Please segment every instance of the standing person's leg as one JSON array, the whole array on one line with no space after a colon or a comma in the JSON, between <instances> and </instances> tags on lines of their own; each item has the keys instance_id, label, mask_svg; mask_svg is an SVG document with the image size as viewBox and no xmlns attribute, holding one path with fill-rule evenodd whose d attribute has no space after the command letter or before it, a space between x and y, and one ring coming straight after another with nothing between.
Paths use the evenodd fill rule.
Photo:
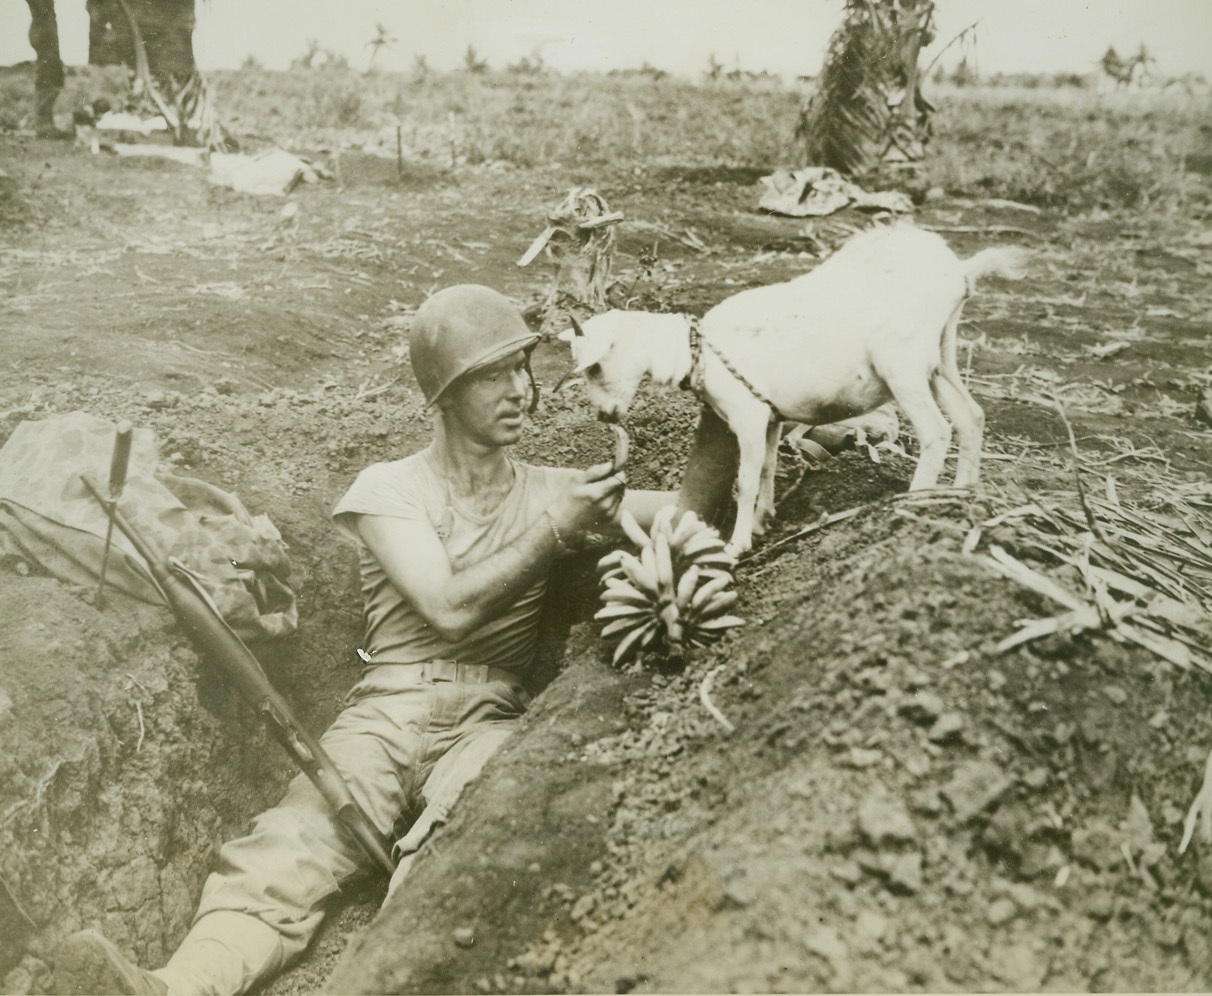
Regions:
<instances>
[{"instance_id":1,"label":"standing person's leg","mask_svg":"<svg viewBox=\"0 0 1212 996\"><path fill-rule=\"evenodd\" d=\"M686 463L678 496L678 506L681 511L692 510L709 523L716 524L731 496L738 470L739 450L736 438L724 420L708 405L703 405L691 451Z\"/></svg>"},{"instance_id":2,"label":"standing person's leg","mask_svg":"<svg viewBox=\"0 0 1212 996\"><path fill-rule=\"evenodd\" d=\"M29 41L36 54L35 87L35 108L34 123L37 134L46 137L58 137L54 116L54 104L64 85L64 67L61 59L56 15L53 0L27 0L31 16Z\"/></svg>"}]
</instances>

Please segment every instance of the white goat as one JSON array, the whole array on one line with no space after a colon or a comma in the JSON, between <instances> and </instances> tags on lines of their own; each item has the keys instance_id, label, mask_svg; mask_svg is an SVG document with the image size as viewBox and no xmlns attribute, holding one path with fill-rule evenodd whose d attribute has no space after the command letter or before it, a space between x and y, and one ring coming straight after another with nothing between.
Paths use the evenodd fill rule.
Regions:
<instances>
[{"instance_id":1,"label":"white goat","mask_svg":"<svg viewBox=\"0 0 1212 996\"><path fill-rule=\"evenodd\" d=\"M658 384L692 386L728 425L739 441L738 513L729 545L736 554L746 550L774 513L774 480L781 419L821 425L861 414L894 399L914 427L921 449L910 490L935 487L942 470L954 423L959 447L956 487L972 487L978 478L985 415L964 386L957 365L956 329L963 305L978 278L989 273L1016 280L1023 275L1023 249L989 248L962 262L939 236L904 224L858 234L815 270L784 283L742 291L710 309L698 324L699 344L688 316L612 310L560 335L571 347L575 368L584 376L589 397L603 419L614 421L625 415L645 374Z\"/></svg>"}]
</instances>

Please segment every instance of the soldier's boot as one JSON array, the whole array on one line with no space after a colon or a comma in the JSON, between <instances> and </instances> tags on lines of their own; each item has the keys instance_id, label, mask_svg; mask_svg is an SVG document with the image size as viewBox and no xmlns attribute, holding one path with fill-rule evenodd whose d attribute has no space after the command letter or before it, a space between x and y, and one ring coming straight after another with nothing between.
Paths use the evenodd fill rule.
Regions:
<instances>
[{"instance_id":1,"label":"soldier's boot","mask_svg":"<svg viewBox=\"0 0 1212 996\"><path fill-rule=\"evenodd\" d=\"M240 913L221 911L207 914L198 920L164 968L151 972L138 967L98 932L89 930L73 934L61 947L56 956L55 991L64 994L120 994L124 996L163 996L167 994L241 994L279 971L285 959L280 934L255 917Z\"/></svg>"},{"instance_id":2,"label":"soldier's boot","mask_svg":"<svg viewBox=\"0 0 1212 996\"><path fill-rule=\"evenodd\" d=\"M194 925L164 968L153 974L166 983L169 994L218 994L224 996L245 992L274 975L282 968L285 960L282 938L278 931L254 916L233 911L215 911L203 915Z\"/></svg>"},{"instance_id":3,"label":"soldier's boot","mask_svg":"<svg viewBox=\"0 0 1212 996\"><path fill-rule=\"evenodd\" d=\"M123 994L127 996L159 996L168 992L167 984L125 957L117 947L95 930L85 930L72 935L63 942L56 953L54 981L56 993L67 994Z\"/></svg>"}]
</instances>

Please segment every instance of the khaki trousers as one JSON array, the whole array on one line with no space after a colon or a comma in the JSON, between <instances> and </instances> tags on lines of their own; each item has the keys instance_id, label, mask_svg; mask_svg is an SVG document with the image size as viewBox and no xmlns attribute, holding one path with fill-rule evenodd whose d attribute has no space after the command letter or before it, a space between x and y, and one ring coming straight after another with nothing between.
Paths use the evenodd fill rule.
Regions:
<instances>
[{"instance_id":1,"label":"khaki trousers","mask_svg":"<svg viewBox=\"0 0 1212 996\"><path fill-rule=\"evenodd\" d=\"M388 836L403 813L422 811L393 852L400 862L388 893L397 890L418 849L447 816L462 790L509 735L531 699L519 681L496 669L478 680L445 679L488 670L420 665L379 664L369 670L350 692L343 710L320 740L362 807L380 832ZM369 859L336 819L312 783L301 774L291 782L281 804L257 817L249 834L222 847L217 870L207 879L193 928L167 966L157 972L174 993L242 993L282 968L304 950L324 917L326 901L356 877L373 870Z\"/></svg>"}]
</instances>

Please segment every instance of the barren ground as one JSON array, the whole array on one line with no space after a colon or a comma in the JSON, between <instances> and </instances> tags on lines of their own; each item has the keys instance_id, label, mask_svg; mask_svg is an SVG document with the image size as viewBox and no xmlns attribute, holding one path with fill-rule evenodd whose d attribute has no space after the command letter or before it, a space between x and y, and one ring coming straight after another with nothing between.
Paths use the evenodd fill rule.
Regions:
<instances>
[{"instance_id":1,"label":"barren ground","mask_svg":"<svg viewBox=\"0 0 1212 996\"><path fill-rule=\"evenodd\" d=\"M468 796L457 819L418 863L408 899L378 913L378 882L344 900L309 956L266 991L616 991L1207 990L1212 984L1212 847L1176 848L1212 739L1208 676L1097 632L1047 637L1001 654L995 647L1023 619L1054 615L1059 607L990 570L961 544L1008 496L1073 491L1074 475L1060 397L1093 487L1113 475L1120 499L1159 509L1158 486L1183 487L1207 505L1211 430L1192 416L1212 373L1206 190L1187 213L1124 209L1027 211L954 190L919 207L915 222L941 230L962 256L994 243L1021 242L1036 256L1024 283L989 285L969 303L961 333L974 391L988 413L986 483L973 497L925 506L891 501L908 486L910 460L845 455L815 473L784 457L778 526L737 573L746 628L677 671L613 672L592 630L592 559L570 565L553 604L542 679L559 670L521 731ZM659 242L660 267L635 285L642 305L699 312L736 290L799 274L867 217L846 213L814 226L755 213L760 168L419 166L347 150L333 180L296 190L297 222L283 222L280 202L213 189L190 167L90 156L79 147L0 134L0 437L23 421L77 409L155 429L165 462L234 492L278 526L291 548L300 607L299 633L260 653L273 677L316 731L330 721L354 675L359 616L353 556L329 525L328 511L361 466L423 446L429 429L400 348L408 314L433 288L466 280L491 284L527 305L544 294L550 271L513 265L570 185L593 184L629 219L619 230L622 286L638 277L638 251ZM159 964L183 934L217 847L281 792L291 768L241 704L212 678L164 611L119 601L99 611L88 596L10 555L0 568L0 934L0 991L48 992L55 943L68 931L94 924L147 964ZM634 485L676 487L696 412L689 398L647 393L631 415ZM601 458L609 444L577 390L548 395L521 450L526 459L579 466ZM536 370L548 387L564 372L562 346L542 344ZM774 548L823 514L860 505L857 516ZM736 728L729 734L699 698L709 674L711 700ZM1014 551L1013 523L985 530ZM705 253L669 236L692 228ZM1122 341L1128 347L1101 359L1091 348Z\"/></svg>"}]
</instances>

